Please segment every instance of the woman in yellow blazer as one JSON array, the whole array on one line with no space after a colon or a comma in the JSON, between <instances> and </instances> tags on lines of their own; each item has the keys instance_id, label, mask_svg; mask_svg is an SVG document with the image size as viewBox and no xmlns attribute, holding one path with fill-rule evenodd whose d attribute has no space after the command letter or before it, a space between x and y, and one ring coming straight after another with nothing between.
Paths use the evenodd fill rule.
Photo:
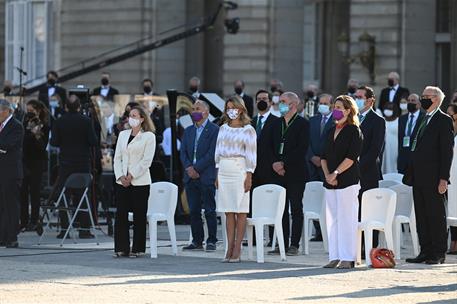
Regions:
<instances>
[{"instance_id":1,"label":"woman in yellow blazer","mask_svg":"<svg viewBox=\"0 0 457 304\"><path fill-rule=\"evenodd\" d=\"M119 134L114 157L114 170L116 181L116 203L117 209L115 225L115 257L127 256L136 257L144 253L146 245L146 217L151 180L149 169L154 156L156 143L154 132L154 126L151 120L142 107L133 107L130 112L128 123L130 128L123 131ZM132 249L130 251L130 245L128 215L128 211L133 211L133 218L134 232Z\"/></svg>"}]
</instances>

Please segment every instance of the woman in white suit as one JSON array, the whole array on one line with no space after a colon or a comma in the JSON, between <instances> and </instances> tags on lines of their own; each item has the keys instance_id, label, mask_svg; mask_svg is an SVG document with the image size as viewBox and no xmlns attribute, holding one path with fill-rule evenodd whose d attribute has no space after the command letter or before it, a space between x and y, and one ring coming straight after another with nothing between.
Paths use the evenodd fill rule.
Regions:
<instances>
[{"instance_id":1,"label":"woman in white suit","mask_svg":"<svg viewBox=\"0 0 457 304\"><path fill-rule=\"evenodd\" d=\"M114 157L114 170L116 181L116 203L117 209L115 225L115 257L127 256L136 257L144 253L146 245L146 216L151 180L149 171L154 155L156 143L154 132L154 126L151 120L142 107L137 106L131 109L128 122L130 128L123 131L119 134ZM128 214L129 211L133 211L133 227L134 232L132 249L130 251L130 244Z\"/></svg>"}]
</instances>

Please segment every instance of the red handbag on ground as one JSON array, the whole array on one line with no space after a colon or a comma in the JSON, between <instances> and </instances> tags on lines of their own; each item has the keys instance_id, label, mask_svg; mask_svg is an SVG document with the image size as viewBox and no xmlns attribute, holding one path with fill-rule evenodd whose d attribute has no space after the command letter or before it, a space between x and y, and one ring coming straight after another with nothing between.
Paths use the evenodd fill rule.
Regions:
<instances>
[{"instance_id":1,"label":"red handbag on ground","mask_svg":"<svg viewBox=\"0 0 457 304\"><path fill-rule=\"evenodd\" d=\"M373 269L374 268L394 268L396 264L394 258L394 254L391 250L383 248L372 248L370 253L370 257Z\"/></svg>"}]
</instances>

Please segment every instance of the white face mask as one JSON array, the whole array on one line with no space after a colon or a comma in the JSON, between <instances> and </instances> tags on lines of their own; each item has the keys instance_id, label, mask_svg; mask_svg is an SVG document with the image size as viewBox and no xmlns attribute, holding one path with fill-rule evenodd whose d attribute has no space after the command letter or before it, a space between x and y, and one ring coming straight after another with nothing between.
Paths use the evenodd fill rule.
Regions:
<instances>
[{"instance_id":1,"label":"white face mask","mask_svg":"<svg viewBox=\"0 0 457 304\"><path fill-rule=\"evenodd\" d=\"M407 110L407 103L400 103L400 108L402 111Z\"/></svg>"},{"instance_id":2,"label":"white face mask","mask_svg":"<svg viewBox=\"0 0 457 304\"><path fill-rule=\"evenodd\" d=\"M228 109L227 112L228 117L232 120L236 119L237 118L239 114L239 110L237 109Z\"/></svg>"},{"instance_id":3,"label":"white face mask","mask_svg":"<svg viewBox=\"0 0 457 304\"><path fill-rule=\"evenodd\" d=\"M389 109L387 109L383 111L385 117L392 117L393 115L393 111Z\"/></svg>"},{"instance_id":4,"label":"white face mask","mask_svg":"<svg viewBox=\"0 0 457 304\"><path fill-rule=\"evenodd\" d=\"M272 101L274 104L278 104L279 102L279 96L274 96L272 97Z\"/></svg>"},{"instance_id":5,"label":"white face mask","mask_svg":"<svg viewBox=\"0 0 457 304\"><path fill-rule=\"evenodd\" d=\"M323 115L325 115L329 114L330 110L330 107L328 105L320 104L318 108L319 113Z\"/></svg>"},{"instance_id":6,"label":"white face mask","mask_svg":"<svg viewBox=\"0 0 457 304\"><path fill-rule=\"evenodd\" d=\"M129 117L128 121L129 125L133 128L137 127L141 124L140 120L135 118Z\"/></svg>"}]
</instances>

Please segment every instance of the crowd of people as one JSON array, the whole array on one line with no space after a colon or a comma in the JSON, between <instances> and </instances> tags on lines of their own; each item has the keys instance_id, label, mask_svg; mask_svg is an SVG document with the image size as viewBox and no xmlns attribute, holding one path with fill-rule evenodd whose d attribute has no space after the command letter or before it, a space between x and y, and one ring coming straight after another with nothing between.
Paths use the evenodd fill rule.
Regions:
<instances>
[{"instance_id":1,"label":"crowd of people","mask_svg":"<svg viewBox=\"0 0 457 304\"><path fill-rule=\"evenodd\" d=\"M378 187L384 173L398 173L404 174L404 182L412 186L421 252L406 262L432 264L443 263L447 249L446 206L448 183L457 173L453 159L454 135L457 131L457 93L453 96L445 114L441 110L445 96L437 86L427 86L420 96L401 86L399 74L393 71L387 78L388 86L382 90L378 102L373 89L352 79L348 81L347 91L336 97L320 92L316 85L307 86L301 99L296 93L284 90L282 81L271 80L269 90L261 89L252 97L246 94L244 81L238 79L234 84L234 94L226 99L222 115L216 123L209 120L210 105L200 97L200 81L196 76L189 80L189 93L196 99L188 113L178 113L178 117L189 113L194 125L184 128L178 123L178 146L182 168L183 183L190 211L192 241L183 250L216 250L217 212L225 213L228 246L224 262L235 263L240 262L247 217L252 215L251 189L266 184L277 184L286 188L286 201L282 225L287 255L298 255L303 226L303 193L308 181L322 181L325 189L326 213L329 248L329 262L327 268L353 268L357 253L357 225L361 215L361 197L364 192ZM169 160L171 149L170 129L165 129L163 110L133 101L127 104L121 117L116 116L112 99L120 92L112 87L109 73L101 74L101 86L92 91L94 98L84 103L74 95L67 96L65 89L58 85L58 74L50 70L47 85L41 89L37 99L29 100L24 110L0 99L0 165L12 174L0 177L0 246L17 247L17 230L36 230L40 213L40 188L49 149L59 148L59 165L49 201L55 202L67 178L73 173L93 173L95 181L102 171L103 150L112 148L115 189L116 221L114 237L116 257L143 255L146 248L146 215L150 186L156 172L151 166L154 160ZM88 217L80 216L80 238L91 238ZM143 82L143 96L154 96L153 81L147 78ZM60 217L60 238L64 237L69 222L64 211ZM133 211L134 245L130 246L128 213ZM448 253L457 253L457 231L451 229L452 242ZM455 204L457 189L455 184L449 184L449 203ZM202 209L208 226L208 238L204 241ZM315 223L315 241L323 240L319 224ZM378 247L378 236L375 232L372 246ZM279 248L274 248L268 254L279 254ZM274 231L270 229L269 240L271 245Z\"/></svg>"}]
</instances>

